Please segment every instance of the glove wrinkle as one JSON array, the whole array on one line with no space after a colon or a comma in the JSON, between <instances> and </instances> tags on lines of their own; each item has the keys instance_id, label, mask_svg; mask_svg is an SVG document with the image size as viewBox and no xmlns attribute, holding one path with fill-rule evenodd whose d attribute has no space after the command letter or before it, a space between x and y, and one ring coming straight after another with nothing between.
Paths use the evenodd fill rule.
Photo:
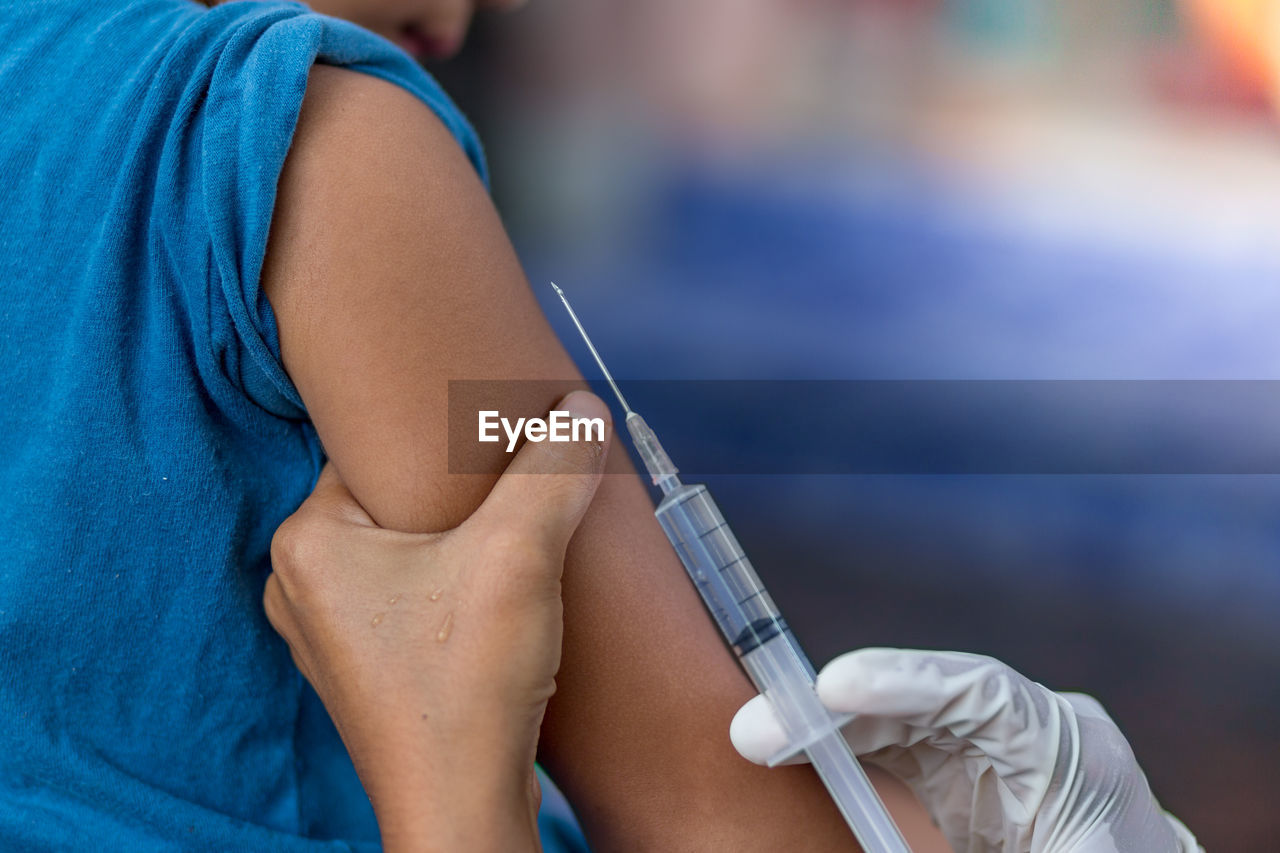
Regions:
<instances>
[{"instance_id":1,"label":"glove wrinkle","mask_svg":"<svg viewBox=\"0 0 1280 853\"><path fill-rule=\"evenodd\" d=\"M1201 850L1190 831L1159 807L1124 735L1096 700L1080 694L1058 694L991 658L962 653L876 649L855 651L835 659L819 674L816 687L821 700L833 712L855 715L842 731L856 754L900 777L913 791L958 853L1194 853ZM742 753L753 757L775 721L769 708L753 709L749 703L734 721L733 740Z\"/></svg>"}]
</instances>

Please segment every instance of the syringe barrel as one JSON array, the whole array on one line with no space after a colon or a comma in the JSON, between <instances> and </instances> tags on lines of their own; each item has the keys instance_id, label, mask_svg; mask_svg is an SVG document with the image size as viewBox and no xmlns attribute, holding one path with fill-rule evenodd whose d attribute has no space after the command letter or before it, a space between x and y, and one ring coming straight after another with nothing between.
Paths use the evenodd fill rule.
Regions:
<instances>
[{"instance_id":1,"label":"syringe barrel","mask_svg":"<svg viewBox=\"0 0 1280 853\"><path fill-rule=\"evenodd\" d=\"M790 633L788 628L704 485L681 485L667 494L656 509L655 514L725 638L739 656L746 654L780 633ZM801 653L801 659L812 677L812 669Z\"/></svg>"},{"instance_id":2,"label":"syringe barrel","mask_svg":"<svg viewBox=\"0 0 1280 853\"><path fill-rule=\"evenodd\" d=\"M860 843L868 853L910 853L903 840L839 730L847 719L833 716L818 699L814 686L815 672L704 485L680 485L667 494L654 512L707 607L757 689L767 697L788 739L788 746L768 763L773 765L803 750L807 753Z\"/></svg>"}]
</instances>

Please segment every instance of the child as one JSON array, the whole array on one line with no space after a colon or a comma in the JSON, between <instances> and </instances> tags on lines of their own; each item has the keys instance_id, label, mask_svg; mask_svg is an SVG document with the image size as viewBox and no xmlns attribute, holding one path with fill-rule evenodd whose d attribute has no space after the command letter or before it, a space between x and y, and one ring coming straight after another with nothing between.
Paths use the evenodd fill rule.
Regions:
<instances>
[{"instance_id":1,"label":"child","mask_svg":"<svg viewBox=\"0 0 1280 853\"><path fill-rule=\"evenodd\" d=\"M0 482L0 836L17 849L376 849L379 828L340 737L261 612L271 533L307 496L326 456L376 523L404 530L447 530L467 518L489 489L494 477L449 475L444 445L447 380L458 378L572 379L576 372L541 317L483 187L483 164L475 135L440 90L402 50L361 28L284 3L230 3L209 9L184 0L0 0L0 245L0 388L0 433L6 444ZM540 757L572 800L598 849L834 850L849 846L848 833L808 770L764 771L737 758L724 732L751 689L702 613L635 477L607 477L569 550L563 583L566 633L557 690L541 732ZM348 2L340 11L417 50L455 50L471 8L464 0ZM928 820L901 786L887 792L905 827ZM477 461L497 475L501 452Z\"/></svg>"}]
</instances>

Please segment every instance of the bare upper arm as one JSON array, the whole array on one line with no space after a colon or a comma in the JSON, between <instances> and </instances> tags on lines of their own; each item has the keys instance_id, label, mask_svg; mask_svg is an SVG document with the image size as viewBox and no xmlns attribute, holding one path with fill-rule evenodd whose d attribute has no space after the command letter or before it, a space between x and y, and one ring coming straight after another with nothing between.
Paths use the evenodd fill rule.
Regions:
<instances>
[{"instance_id":1,"label":"bare upper arm","mask_svg":"<svg viewBox=\"0 0 1280 853\"><path fill-rule=\"evenodd\" d=\"M450 474L446 441L449 379L559 379L567 387L578 374L543 318L487 194L456 141L422 102L394 85L354 72L318 66L313 71L293 145L281 178L262 284L277 316L283 358L333 463L352 492L380 525L406 530L439 530L458 525L484 497L507 458L500 448L471 451L475 475ZM811 772L802 767L768 771L749 764L733 753L727 735L729 718L752 689L722 643L652 515L651 499L635 477L607 477L569 548L564 578L565 634L562 667L542 731L548 764L576 805L597 849L855 849L847 830ZM894 805L927 833L927 817L898 786ZM529 407L549 408L558 394L549 384Z\"/></svg>"},{"instance_id":2,"label":"bare upper arm","mask_svg":"<svg viewBox=\"0 0 1280 853\"><path fill-rule=\"evenodd\" d=\"M371 76L326 66L315 66L280 186L262 285L277 315L284 363L307 406L328 453L350 488L380 525L416 530L443 529L460 523L488 489L492 477L449 475L445 449L447 384L450 379L572 379L577 373L542 317L488 195L464 153L444 125L411 93ZM505 462L497 450L478 465L498 471Z\"/></svg>"}]
</instances>

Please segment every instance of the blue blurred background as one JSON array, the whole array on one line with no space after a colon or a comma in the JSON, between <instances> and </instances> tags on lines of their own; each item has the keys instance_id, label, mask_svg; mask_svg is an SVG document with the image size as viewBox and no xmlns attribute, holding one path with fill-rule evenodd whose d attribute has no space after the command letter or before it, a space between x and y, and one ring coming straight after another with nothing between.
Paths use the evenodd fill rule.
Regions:
<instances>
[{"instance_id":1,"label":"blue blurred background","mask_svg":"<svg viewBox=\"0 0 1280 853\"><path fill-rule=\"evenodd\" d=\"M476 122L489 148L497 201L549 317L589 377L596 375L544 282L562 283L621 379L1279 379L1280 136L1270 103L1280 44L1268 44L1247 16L1277 5L1269 0L1202 0L1182 6L1159 0L647 0L537 0L516 16L480 20L462 57L434 70ZM816 662L859 644L941 647L993 654L1053 688L1087 690L1100 698L1128 733L1159 797L1215 851L1280 851L1280 476L815 476L708 477L725 512ZM708 414L697 427L743 455L769 451ZM657 429L683 415L654 400L645 414Z\"/></svg>"}]
</instances>

